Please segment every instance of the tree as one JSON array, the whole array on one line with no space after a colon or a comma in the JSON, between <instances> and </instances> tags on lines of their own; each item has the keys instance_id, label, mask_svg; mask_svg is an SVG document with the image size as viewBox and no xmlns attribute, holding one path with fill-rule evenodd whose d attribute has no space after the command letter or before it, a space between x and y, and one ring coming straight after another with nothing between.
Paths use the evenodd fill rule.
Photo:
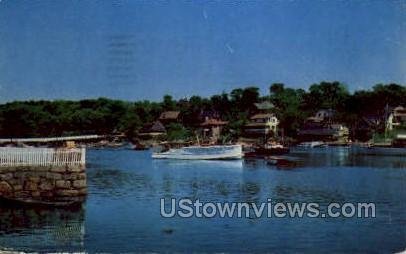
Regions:
<instances>
[{"instance_id":1,"label":"tree","mask_svg":"<svg viewBox=\"0 0 406 254\"><path fill-rule=\"evenodd\" d=\"M169 111L176 110L176 103L173 99L172 96L168 95L164 95L163 99L162 106L164 110Z\"/></svg>"}]
</instances>

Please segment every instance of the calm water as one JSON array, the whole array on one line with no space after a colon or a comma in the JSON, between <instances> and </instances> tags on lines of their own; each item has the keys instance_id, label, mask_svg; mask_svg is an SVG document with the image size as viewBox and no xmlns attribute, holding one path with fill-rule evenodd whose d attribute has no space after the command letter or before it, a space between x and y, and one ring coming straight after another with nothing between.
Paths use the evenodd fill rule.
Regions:
<instances>
[{"instance_id":1,"label":"calm water","mask_svg":"<svg viewBox=\"0 0 406 254\"><path fill-rule=\"evenodd\" d=\"M323 149L308 153L292 154L300 159L299 167L288 169L279 169L260 160L238 161L187 161L151 160L149 151L136 152L129 150L88 150L88 176L89 196L84 206L67 209L28 207L17 207L4 203L0 204L0 248L33 251L56 251L121 252L166 252L170 251L183 252L199 251L208 252L276 252L280 253L297 252L359 252L392 253L406 249L406 158L394 157L354 156L345 149ZM160 218L160 201L161 197L188 198L212 201L262 202L269 198L282 202L319 202L322 206L332 202L375 202L377 217L361 219L351 218L225 218Z\"/></svg>"}]
</instances>

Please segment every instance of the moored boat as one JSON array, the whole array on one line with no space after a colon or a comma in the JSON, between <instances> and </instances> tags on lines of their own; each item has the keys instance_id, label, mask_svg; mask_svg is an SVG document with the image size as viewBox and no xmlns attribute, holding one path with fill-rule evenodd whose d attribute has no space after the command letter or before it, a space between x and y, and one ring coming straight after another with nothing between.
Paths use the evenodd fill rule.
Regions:
<instances>
[{"instance_id":1,"label":"moored boat","mask_svg":"<svg viewBox=\"0 0 406 254\"><path fill-rule=\"evenodd\" d=\"M222 160L241 159L243 156L242 149L242 145L216 145L214 146L191 146L179 148L172 148L166 151L162 152L155 152L152 154L152 158L159 159L170 159L193 160Z\"/></svg>"},{"instance_id":2,"label":"moored boat","mask_svg":"<svg viewBox=\"0 0 406 254\"><path fill-rule=\"evenodd\" d=\"M328 146L323 142L321 141L312 141L310 142L303 142L297 145L297 148L306 148L304 149L311 148L315 148Z\"/></svg>"},{"instance_id":3,"label":"moored boat","mask_svg":"<svg viewBox=\"0 0 406 254\"><path fill-rule=\"evenodd\" d=\"M387 156L406 156L406 148L396 147L373 146L355 146L354 148L353 146L353 150L356 154L363 155L368 155Z\"/></svg>"},{"instance_id":4,"label":"moored boat","mask_svg":"<svg viewBox=\"0 0 406 254\"><path fill-rule=\"evenodd\" d=\"M262 157L274 155L281 155L289 153L290 149L280 144L267 144L265 145L251 148L251 150L245 153L245 156L248 157Z\"/></svg>"}]
</instances>

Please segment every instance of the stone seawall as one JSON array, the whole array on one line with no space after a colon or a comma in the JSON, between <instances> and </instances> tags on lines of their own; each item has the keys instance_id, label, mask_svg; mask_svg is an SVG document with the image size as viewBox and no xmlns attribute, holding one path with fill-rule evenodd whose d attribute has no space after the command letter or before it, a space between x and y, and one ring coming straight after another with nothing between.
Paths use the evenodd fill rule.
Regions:
<instances>
[{"instance_id":1,"label":"stone seawall","mask_svg":"<svg viewBox=\"0 0 406 254\"><path fill-rule=\"evenodd\" d=\"M64 205L81 202L85 200L87 192L86 175L85 168L81 166L68 165L70 166L30 166L8 167L0 167L0 197L8 199L30 203L35 203L57 205Z\"/></svg>"}]
</instances>

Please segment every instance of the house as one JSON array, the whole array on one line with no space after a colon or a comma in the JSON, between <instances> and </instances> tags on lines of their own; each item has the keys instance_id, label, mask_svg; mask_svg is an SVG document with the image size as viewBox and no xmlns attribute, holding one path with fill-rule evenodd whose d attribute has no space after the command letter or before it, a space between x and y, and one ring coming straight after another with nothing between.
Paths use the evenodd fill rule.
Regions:
<instances>
[{"instance_id":1,"label":"house","mask_svg":"<svg viewBox=\"0 0 406 254\"><path fill-rule=\"evenodd\" d=\"M406 127L406 108L402 107L403 106L399 106L395 108L394 108L390 114L389 115L386 121L386 129L390 131L401 127Z\"/></svg>"},{"instance_id":2,"label":"house","mask_svg":"<svg viewBox=\"0 0 406 254\"><path fill-rule=\"evenodd\" d=\"M304 141L339 141L344 142L348 141L349 129L345 126L341 124L323 124L319 123L315 124L310 124L308 123L303 126L303 128L298 131L299 140Z\"/></svg>"},{"instance_id":3,"label":"house","mask_svg":"<svg viewBox=\"0 0 406 254\"><path fill-rule=\"evenodd\" d=\"M394 139L393 138L392 145L395 147L406 148L406 134L397 134Z\"/></svg>"},{"instance_id":4,"label":"house","mask_svg":"<svg viewBox=\"0 0 406 254\"><path fill-rule=\"evenodd\" d=\"M149 123L144 125L143 127L139 132L138 136L145 139L161 137L166 135L166 129L164 125L159 121L155 121L154 123Z\"/></svg>"},{"instance_id":5,"label":"house","mask_svg":"<svg viewBox=\"0 0 406 254\"><path fill-rule=\"evenodd\" d=\"M181 122L180 115L180 111L164 111L166 112L162 112L158 120L165 126L171 123L174 123Z\"/></svg>"},{"instance_id":6,"label":"house","mask_svg":"<svg viewBox=\"0 0 406 254\"><path fill-rule=\"evenodd\" d=\"M334 112L335 113L332 109L322 109L317 111L315 115L307 118L303 126L298 132L298 136L299 140L304 141L339 141L344 142L348 141L349 129L345 126L339 123L333 123Z\"/></svg>"},{"instance_id":7,"label":"house","mask_svg":"<svg viewBox=\"0 0 406 254\"><path fill-rule=\"evenodd\" d=\"M260 113L252 116L249 123L245 125L244 130L245 134L248 136L257 136L261 137L268 136L268 135L273 136L277 135L277 127L279 123L279 122L275 115L271 113Z\"/></svg>"},{"instance_id":8,"label":"house","mask_svg":"<svg viewBox=\"0 0 406 254\"><path fill-rule=\"evenodd\" d=\"M204 122L199 125L203 128L202 129L203 139L206 140L208 139L210 143L216 143L218 140L221 134L221 132L224 126L228 124L228 122L217 119L211 118L207 118Z\"/></svg>"}]
</instances>

